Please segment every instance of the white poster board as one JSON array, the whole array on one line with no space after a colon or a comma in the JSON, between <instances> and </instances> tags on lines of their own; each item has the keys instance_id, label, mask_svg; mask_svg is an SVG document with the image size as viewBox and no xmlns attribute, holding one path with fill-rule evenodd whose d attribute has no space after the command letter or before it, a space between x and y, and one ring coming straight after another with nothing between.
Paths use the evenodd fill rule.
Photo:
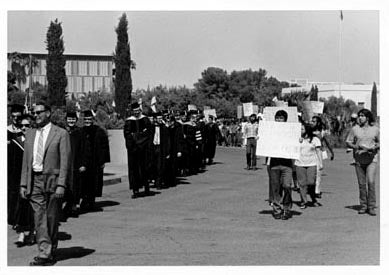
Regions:
<instances>
[{"instance_id":1,"label":"white poster board","mask_svg":"<svg viewBox=\"0 0 389 275\"><path fill-rule=\"evenodd\" d=\"M196 105L192 104L189 104L188 107L188 111L195 110L196 112L197 108Z\"/></svg>"},{"instance_id":2,"label":"white poster board","mask_svg":"<svg viewBox=\"0 0 389 275\"><path fill-rule=\"evenodd\" d=\"M253 103L251 102L249 103L243 103L243 114L245 117L249 117L252 113L253 115Z\"/></svg>"},{"instance_id":3,"label":"white poster board","mask_svg":"<svg viewBox=\"0 0 389 275\"><path fill-rule=\"evenodd\" d=\"M322 114L323 112L324 106L324 102L316 101L310 101L312 106L312 109L313 113L318 114Z\"/></svg>"},{"instance_id":4,"label":"white poster board","mask_svg":"<svg viewBox=\"0 0 389 275\"><path fill-rule=\"evenodd\" d=\"M208 122L209 118L210 115L214 117L215 119L216 117L216 110L214 109L206 109L203 111L205 119L206 119Z\"/></svg>"},{"instance_id":5,"label":"white poster board","mask_svg":"<svg viewBox=\"0 0 389 275\"><path fill-rule=\"evenodd\" d=\"M282 110L286 111L288 115L287 123L288 122L296 123L300 122L298 120L297 107L293 106L294 107L265 107L263 113L263 119L266 121L275 121L275 115L277 111Z\"/></svg>"},{"instance_id":6,"label":"white poster board","mask_svg":"<svg viewBox=\"0 0 389 275\"><path fill-rule=\"evenodd\" d=\"M254 114L258 114L259 109L258 105L253 105L253 112Z\"/></svg>"},{"instance_id":7,"label":"white poster board","mask_svg":"<svg viewBox=\"0 0 389 275\"><path fill-rule=\"evenodd\" d=\"M259 134L259 138L257 141L256 155L261 156L274 157L281 158L294 159L298 159L300 155L300 144L299 140L301 136L301 124L299 123L282 122L266 121L260 121L258 130Z\"/></svg>"}]
</instances>

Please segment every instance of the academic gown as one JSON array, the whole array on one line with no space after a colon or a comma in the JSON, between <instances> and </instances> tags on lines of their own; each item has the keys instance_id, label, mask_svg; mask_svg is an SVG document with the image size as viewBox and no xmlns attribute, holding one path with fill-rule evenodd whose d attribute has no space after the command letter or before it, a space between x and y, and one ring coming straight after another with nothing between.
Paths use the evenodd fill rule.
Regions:
<instances>
[{"instance_id":1,"label":"academic gown","mask_svg":"<svg viewBox=\"0 0 389 275\"><path fill-rule=\"evenodd\" d=\"M86 159L86 170L87 171L83 172L82 179L81 196L84 198L93 198L102 196L103 182L103 170L105 169L100 167L104 164L110 162L110 155L109 142L108 137L105 131L100 127L96 125L90 125L92 126L82 128L83 133L81 134L85 136L85 145L86 147L85 152L88 152L88 156Z\"/></svg>"},{"instance_id":2,"label":"academic gown","mask_svg":"<svg viewBox=\"0 0 389 275\"><path fill-rule=\"evenodd\" d=\"M196 140L196 131L198 130L196 124L193 123L189 121L183 124L184 133L186 137L186 144L188 149L187 160L187 166L191 173L195 173L198 172L200 155L199 154L199 148L198 144Z\"/></svg>"},{"instance_id":3,"label":"academic gown","mask_svg":"<svg viewBox=\"0 0 389 275\"><path fill-rule=\"evenodd\" d=\"M148 118L142 115L139 119L132 116L126 119L123 131L127 150L128 164L128 174L130 189L137 192L139 188L148 186L148 174L151 161L150 156L150 147L154 131L150 121Z\"/></svg>"},{"instance_id":4,"label":"academic gown","mask_svg":"<svg viewBox=\"0 0 389 275\"><path fill-rule=\"evenodd\" d=\"M153 141L154 143L154 136L156 132L156 128L159 127L159 134L160 132L159 141L159 146L153 143L154 149L154 156L153 160L155 176L156 184L159 188L163 181L163 183L167 184L166 179L166 171L168 159L167 160L168 155L170 159L170 138L169 129L163 124L159 125L154 125L154 130Z\"/></svg>"},{"instance_id":5,"label":"academic gown","mask_svg":"<svg viewBox=\"0 0 389 275\"><path fill-rule=\"evenodd\" d=\"M205 157L209 159L213 159L215 156L216 149L217 139L219 135L219 129L217 125L217 124L213 123L208 123L205 128Z\"/></svg>"},{"instance_id":6,"label":"academic gown","mask_svg":"<svg viewBox=\"0 0 389 275\"><path fill-rule=\"evenodd\" d=\"M183 128L182 124L178 122L174 122L173 124L169 126L170 144L170 155L168 171L168 175L167 175L169 183L174 185L175 183L175 179L178 173L179 161L181 161L183 157L183 151L185 141L184 139ZM181 152L181 157L177 157L177 152Z\"/></svg>"}]
</instances>

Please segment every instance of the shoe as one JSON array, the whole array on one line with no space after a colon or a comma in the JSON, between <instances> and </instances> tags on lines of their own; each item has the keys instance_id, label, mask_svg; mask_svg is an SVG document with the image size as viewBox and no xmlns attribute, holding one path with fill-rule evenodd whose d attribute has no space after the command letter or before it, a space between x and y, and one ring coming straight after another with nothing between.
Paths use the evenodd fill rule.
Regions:
<instances>
[{"instance_id":1,"label":"shoe","mask_svg":"<svg viewBox=\"0 0 389 275\"><path fill-rule=\"evenodd\" d=\"M316 198L317 198L321 199L322 197L322 192L321 192L317 194L316 193Z\"/></svg>"},{"instance_id":2,"label":"shoe","mask_svg":"<svg viewBox=\"0 0 389 275\"><path fill-rule=\"evenodd\" d=\"M368 210L368 214L371 216L376 216L376 212L375 209L372 208Z\"/></svg>"},{"instance_id":3,"label":"shoe","mask_svg":"<svg viewBox=\"0 0 389 275\"><path fill-rule=\"evenodd\" d=\"M359 214L366 214L367 213L367 209L363 208L359 210L358 213Z\"/></svg>"},{"instance_id":4,"label":"shoe","mask_svg":"<svg viewBox=\"0 0 389 275\"><path fill-rule=\"evenodd\" d=\"M253 168L252 166L252 170L256 171L258 169L255 165Z\"/></svg>"},{"instance_id":5,"label":"shoe","mask_svg":"<svg viewBox=\"0 0 389 275\"><path fill-rule=\"evenodd\" d=\"M322 204L316 201L312 202L311 206L312 204L312 207L318 207L322 206Z\"/></svg>"},{"instance_id":6,"label":"shoe","mask_svg":"<svg viewBox=\"0 0 389 275\"><path fill-rule=\"evenodd\" d=\"M275 219L281 219L282 213L273 213L274 220Z\"/></svg>"},{"instance_id":7,"label":"shoe","mask_svg":"<svg viewBox=\"0 0 389 275\"><path fill-rule=\"evenodd\" d=\"M243 169L247 170L250 170L252 168L248 166L245 168Z\"/></svg>"},{"instance_id":8,"label":"shoe","mask_svg":"<svg viewBox=\"0 0 389 275\"><path fill-rule=\"evenodd\" d=\"M306 209L307 207L305 203L301 203L300 205L300 209Z\"/></svg>"},{"instance_id":9,"label":"shoe","mask_svg":"<svg viewBox=\"0 0 389 275\"><path fill-rule=\"evenodd\" d=\"M291 218L291 214L290 211L287 210L283 212L282 215L281 219L284 220L289 220L287 219Z\"/></svg>"},{"instance_id":10,"label":"shoe","mask_svg":"<svg viewBox=\"0 0 389 275\"><path fill-rule=\"evenodd\" d=\"M55 260L51 257L52 258L46 258L34 257L33 261L28 264L31 266L48 266L53 265L55 264Z\"/></svg>"}]
</instances>

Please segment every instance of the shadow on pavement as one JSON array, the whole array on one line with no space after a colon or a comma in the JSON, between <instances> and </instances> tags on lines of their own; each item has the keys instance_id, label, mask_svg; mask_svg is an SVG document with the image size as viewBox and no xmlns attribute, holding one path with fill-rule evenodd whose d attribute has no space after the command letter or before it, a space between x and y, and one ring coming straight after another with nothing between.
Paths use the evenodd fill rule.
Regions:
<instances>
[{"instance_id":1,"label":"shadow on pavement","mask_svg":"<svg viewBox=\"0 0 389 275\"><path fill-rule=\"evenodd\" d=\"M273 210L262 210L257 213L261 214L271 215L273 214ZM290 212L292 216L298 216L302 214L302 212L291 210Z\"/></svg>"},{"instance_id":2,"label":"shadow on pavement","mask_svg":"<svg viewBox=\"0 0 389 275\"><path fill-rule=\"evenodd\" d=\"M85 257L86 256L95 252L95 250L94 249L90 249L78 246L76 247L62 248L58 248L55 253L55 259L58 263L58 261L63 261L68 259Z\"/></svg>"},{"instance_id":3,"label":"shadow on pavement","mask_svg":"<svg viewBox=\"0 0 389 275\"><path fill-rule=\"evenodd\" d=\"M58 232L58 233L57 237L59 241L63 241L70 240L72 239L72 235L69 234L65 232Z\"/></svg>"},{"instance_id":4,"label":"shadow on pavement","mask_svg":"<svg viewBox=\"0 0 389 275\"><path fill-rule=\"evenodd\" d=\"M362 208L361 207L360 205L352 205L350 206L345 206L345 208L355 210L353 211L358 211Z\"/></svg>"},{"instance_id":5,"label":"shadow on pavement","mask_svg":"<svg viewBox=\"0 0 389 275\"><path fill-rule=\"evenodd\" d=\"M95 207L97 208L101 208L113 206L119 205L120 203L116 201L97 201L99 202L95 202Z\"/></svg>"}]
</instances>

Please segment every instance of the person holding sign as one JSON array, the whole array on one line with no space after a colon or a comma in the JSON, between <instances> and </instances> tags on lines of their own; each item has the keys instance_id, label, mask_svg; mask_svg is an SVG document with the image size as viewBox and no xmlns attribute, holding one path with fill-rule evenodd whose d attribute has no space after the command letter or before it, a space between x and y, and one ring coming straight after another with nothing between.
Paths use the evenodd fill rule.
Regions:
<instances>
[{"instance_id":1,"label":"person holding sign","mask_svg":"<svg viewBox=\"0 0 389 275\"><path fill-rule=\"evenodd\" d=\"M310 125L306 124L302 124L301 129L301 137L300 141L301 145L300 150L300 158L295 161L297 179L300 185L300 189L301 201L300 208L305 209L307 205L307 194L309 194L312 200L312 206L320 205L316 199L315 190L315 186L317 171L323 169L322 157L321 148L321 144L320 139L313 134L313 129Z\"/></svg>"},{"instance_id":2,"label":"person holding sign","mask_svg":"<svg viewBox=\"0 0 389 275\"><path fill-rule=\"evenodd\" d=\"M378 157L378 151L380 147L379 136L379 128L373 124L374 120L373 114L368 109L363 109L358 112L359 124L353 127L346 140L347 146L354 150L355 163L355 167L359 188L359 195L360 205L359 214L363 214L367 213L372 216L376 216L375 207L376 209L375 179Z\"/></svg>"},{"instance_id":3,"label":"person holding sign","mask_svg":"<svg viewBox=\"0 0 389 275\"><path fill-rule=\"evenodd\" d=\"M273 218L278 219L286 220L292 217L290 210L292 206L291 186L292 182L292 171L293 163L292 159L278 158L271 158L269 164L270 177L272 200L271 204L273 209ZM278 110L275 115L275 122L286 122L288 118L287 112L283 110Z\"/></svg>"},{"instance_id":4,"label":"person holding sign","mask_svg":"<svg viewBox=\"0 0 389 275\"><path fill-rule=\"evenodd\" d=\"M311 122L313 129L313 133L316 137L320 139L322 146L322 156L323 160L328 159L326 147L327 148L331 154L330 160L334 160L334 153L332 147L325 136L325 127L323 123L321 118L318 116L313 116ZM320 186L321 186L321 174L322 170L318 169L317 170L315 192L317 198L321 198L321 194L322 194Z\"/></svg>"},{"instance_id":5,"label":"person holding sign","mask_svg":"<svg viewBox=\"0 0 389 275\"><path fill-rule=\"evenodd\" d=\"M249 118L250 122L250 123L246 124L244 130L244 135L246 139L246 152L247 170L256 170L256 148L258 136L258 124L256 121L256 116L255 114L251 114Z\"/></svg>"}]
</instances>

